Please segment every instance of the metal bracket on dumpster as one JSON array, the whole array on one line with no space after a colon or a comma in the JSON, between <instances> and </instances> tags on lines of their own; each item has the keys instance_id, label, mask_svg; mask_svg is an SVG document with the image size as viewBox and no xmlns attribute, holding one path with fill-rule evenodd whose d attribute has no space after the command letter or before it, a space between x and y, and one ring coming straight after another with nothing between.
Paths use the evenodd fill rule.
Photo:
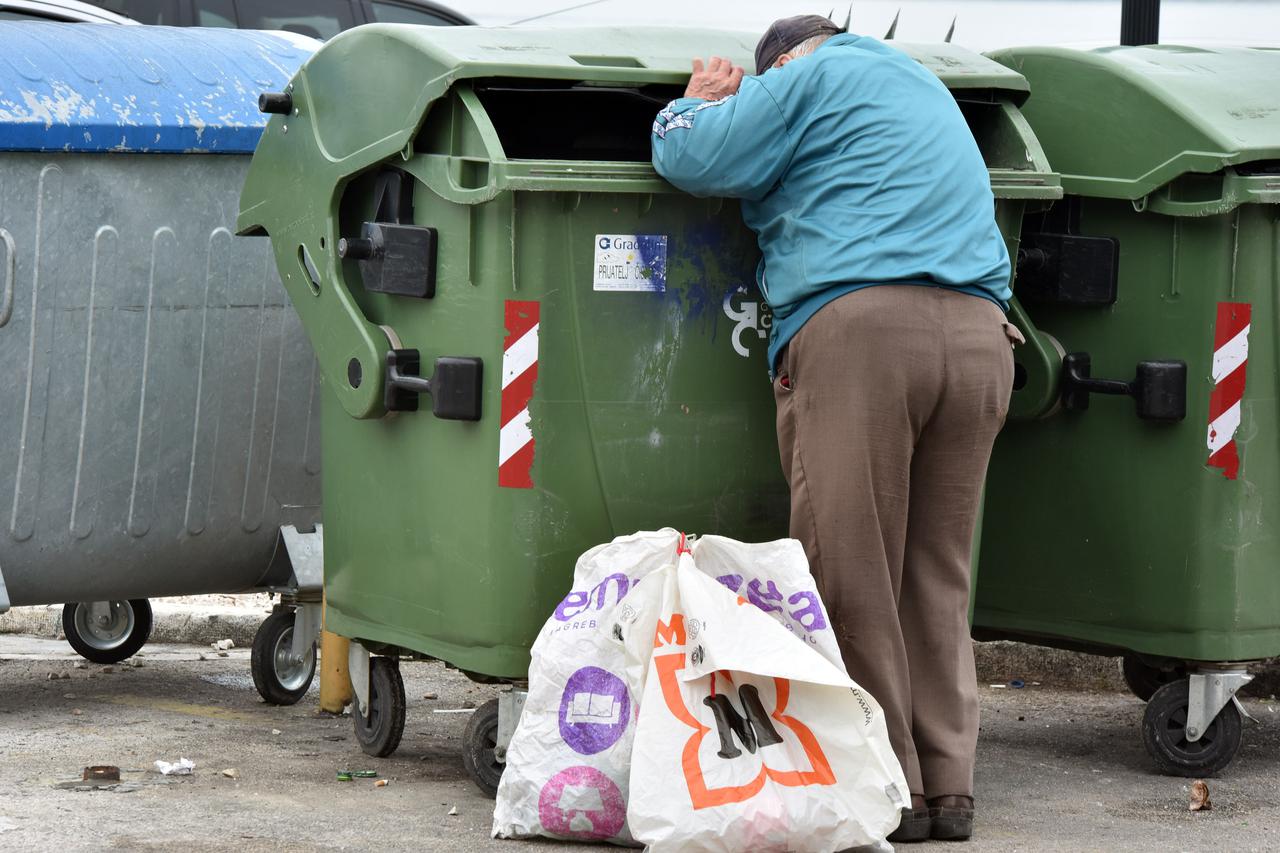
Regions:
<instances>
[{"instance_id":1,"label":"metal bracket on dumpster","mask_svg":"<svg viewBox=\"0 0 1280 853\"><path fill-rule=\"evenodd\" d=\"M1068 196L1056 204L1036 222L1023 228L1017 256L1016 286L1019 297L1030 303L1043 303L1081 307L1105 307L1115 303L1118 287L1119 241L1112 237L1081 234L1081 202L1078 197Z\"/></svg>"},{"instance_id":2,"label":"metal bracket on dumpster","mask_svg":"<svg viewBox=\"0 0 1280 853\"><path fill-rule=\"evenodd\" d=\"M1013 349L1015 365L1014 390L1010 400L1009 417L1016 420L1029 420L1046 416L1058 410L1061 405L1060 380L1062 359L1064 352L1057 340L1037 328L1017 298L1013 296L1009 301L1008 317L1025 336L1026 344Z\"/></svg>"},{"instance_id":3,"label":"metal bracket on dumpster","mask_svg":"<svg viewBox=\"0 0 1280 853\"><path fill-rule=\"evenodd\" d=\"M294 612L294 627L290 653L294 662L302 661L319 638L321 632L322 618L322 604L318 602L308 602L297 605Z\"/></svg>"},{"instance_id":4,"label":"metal bracket on dumpster","mask_svg":"<svg viewBox=\"0 0 1280 853\"><path fill-rule=\"evenodd\" d=\"M420 376L421 363L419 350L413 349L395 349L387 352L384 406L389 411L418 411L420 394L431 394L433 415L441 419L477 421L481 418L482 364L481 358L444 356L436 359L430 379Z\"/></svg>"},{"instance_id":5,"label":"metal bracket on dumpster","mask_svg":"<svg viewBox=\"0 0 1280 853\"><path fill-rule=\"evenodd\" d=\"M1115 303L1118 289L1119 241L1113 238L1054 233L1031 232L1024 234L1017 258L1017 284L1019 296L1026 302L1060 304L1081 307L1106 307Z\"/></svg>"},{"instance_id":6,"label":"metal bracket on dumpster","mask_svg":"<svg viewBox=\"0 0 1280 853\"><path fill-rule=\"evenodd\" d=\"M519 689L513 689L500 694L498 698L498 723L495 743L494 756L497 761L505 763L507 750L519 722L528 694L527 690Z\"/></svg>"},{"instance_id":7,"label":"metal bracket on dumpster","mask_svg":"<svg viewBox=\"0 0 1280 853\"><path fill-rule=\"evenodd\" d=\"M341 238L338 245L339 258L359 260L365 291L429 299L435 296L436 280L437 233L435 228L380 222L364 222L360 238Z\"/></svg>"},{"instance_id":8,"label":"metal bracket on dumpster","mask_svg":"<svg viewBox=\"0 0 1280 853\"><path fill-rule=\"evenodd\" d=\"M1156 422L1173 423L1184 420L1186 412L1186 396L1187 364L1181 361L1144 361L1138 363L1135 379L1129 382L1119 380L1095 379L1091 377L1091 356L1087 353L1070 353L1063 358L1061 385L1062 402L1066 409L1079 411L1088 410L1090 394L1095 393L1133 397L1139 418Z\"/></svg>"},{"instance_id":9,"label":"metal bracket on dumpster","mask_svg":"<svg viewBox=\"0 0 1280 853\"><path fill-rule=\"evenodd\" d=\"M414 224L412 202L414 179L400 170L387 169L378 175L375 192L376 210L373 221L363 222L359 238L340 238L337 248L339 257L358 261L365 291L427 299L433 298L436 290L438 229Z\"/></svg>"},{"instance_id":10,"label":"metal bracket on dumpster","mask_svg":"<svg viewBox=\"0 0 1280 853\"><path fill-rule=\"evenodd\" d=\"M317 523L313 532L299 532L295 525L284 525L280 527L275 549L269 567L267 577L274 582L267 585L268 590L278 594L290 596L302 601L320 601L323 585L323 525Z\"/></svg>"},{"instance_id":11,"label":"metal bracket on dumpster","mask_svg":"<svg viewBox=\"0 0 1280 853\"><path fill-rule=\"evenodd\" d=\"M361 644L351 640L348 651L348 669L351 682L356 701L357 710L361 717L367 717L369 710L370 684L370 654Z\"/></svg>"},{"instance_id":12,"label":"metal bracket on dumpster","mask_svg":"<svg viewBox=\"0 0 1280 853\"><path fill-rule=\"evenodd\" d=\"M1197 742L1227 703L1234 700L1237 691L1254 679L1246 670L1212 671L1190 674L1189 683L1188 708L1185 735L1189 742Z\"/></svg>"}]
</instances>

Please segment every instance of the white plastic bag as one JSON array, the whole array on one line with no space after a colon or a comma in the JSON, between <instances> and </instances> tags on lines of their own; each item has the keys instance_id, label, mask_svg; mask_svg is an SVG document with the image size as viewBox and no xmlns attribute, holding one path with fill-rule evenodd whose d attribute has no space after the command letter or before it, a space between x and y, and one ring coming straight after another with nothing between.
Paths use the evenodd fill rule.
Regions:
<instances>
[{"instance_id":1,"label":"white plastic bag","mask_svg":"<svg viewBox=\"0 0 1280 853\"><path fill-rule=\"evenodd\" d=\"M800 579L789 567L785 546L766 563L755 562L749 546L709 537L646 582L616 614L615 634L625 643L630 690L642 697L633 747L627 820L633 838L655 850L741 851L832 851L879 842L898 825L899 810L911 801L903 774L892 752L880 707L823 650L824 638L798 635L790 623L826 618L820 602L802 618L809 597L791 595L776 584L756 584L757 598L780 609L765 612L747 595L736 595L717 572L728 567L744 577Z\"/></svg>"},{"instance_id":2,"label":"white plastic bag","mask_svg":"<svg viewBox=\"0 0 1280 853\"><path fill-rule=\"evenodd\" d=\"M575 566L573 587L545 624L533 646L528 695L517 730L512 738L498 791L492 832L495 837L549 837L630 844L625 818L636 704L623 676L623 648L607 633L614 611L642 579L674 561L681 534L669 529L623 537L584 553Z\"/></svg>"},{"instance_id":3,"label":"white plastic bag","mask_svg":"<svg viewBox=\"0 0 1280 853\"><path fill-rule=\"evenodd\" d=\"M897 804L907 803L906 784L890 749L878 705L849 681L801 546L795 539L753 545L713 536L698 541L677 569L680 534L671 529L619 538L582 555L575 569L573 588L549 618L533 647L529 696L508 752L495 810L493 834L498 837L544 836L620 843L648 842L658 849L767 850L829 850L880 839L897 823ZM659 680L649 678L658 657L678 653L686 660L674 687L689 704L715 759L705 768L700 789L690 785L679 737L690 730L673 732ZM741 687L753 689L762 709L782 716L768 725L781 742L761 745L757 734L765 726L739 719L725 751L739 753L724 768L715 708L695 703L710 697L714 680L716 695L732 697L719 710L729 724L744 716ZM704 797L743 774L748 761L766 768L759 792L738 802L707 806ZM821 759L801 767L779 762L776 753L813 758L815 741ZM787 682L787 703L779 710L779 678ZM742 736L757 737L756 751L742 749ZM633 768L633 742L643 728L647 740L636 748ZM675 614L687 617L677 638ZM639 820L634 842L627 820ZM702 809L691 807L696 789ZM811 704L830 708L810 713Z\"/></svg>"},{"instance_id":4,"label":"white plastic bag","mask_svg":"<svg viewBox=\"0 0 1280 853\"><path fill-rule=\"evenodd\" d=\"M765 613L845 673L845 667L823 603L819 597L801 542L792 538L763 543L748 543L709 534L692 542L693 562L699 572L709 576Z\"/></svg>"}]
</instances>

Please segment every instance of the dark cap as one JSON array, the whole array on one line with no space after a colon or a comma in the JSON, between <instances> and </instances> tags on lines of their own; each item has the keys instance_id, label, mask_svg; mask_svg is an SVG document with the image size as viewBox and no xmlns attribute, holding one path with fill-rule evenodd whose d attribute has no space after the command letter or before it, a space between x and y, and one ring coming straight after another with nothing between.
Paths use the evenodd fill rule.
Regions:
<instances>
[{"instance_id":1,"label":"dark cap","mask_svg":"<svg viewBox=\"0 0 1280 853\"><path fill-rule=\"evenodd\" d=\"M761 38L755 50L756 74L762 74L776 63L782 54L801 43L813 37L821 35L835 35L845 31L828 18L817 15L800 15L777 20L768 29Z\"/></svg>"}]
</instances>

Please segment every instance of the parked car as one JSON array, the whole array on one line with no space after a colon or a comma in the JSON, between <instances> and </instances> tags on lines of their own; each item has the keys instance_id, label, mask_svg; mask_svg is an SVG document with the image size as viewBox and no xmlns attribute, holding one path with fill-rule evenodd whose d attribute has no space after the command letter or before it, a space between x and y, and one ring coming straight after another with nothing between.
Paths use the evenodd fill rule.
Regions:
<instances>
[{"instance_id":1,"label":"parked car","mask_svg":"<svg viewBox=\"0 0 1280 853\"><path fill-rule=\"evenodd\" d=\"M427 0L93 0L93 5L143 24L273 30L284 30L319 39L328 39L341 31L361 24L378 22L446 26L473 25L474 21L449 8Z\"/></svg>"},{"instance_id":2,"label":"parked car","mask_svg":"<svg viewBox=\"0 0 1280 853\"><path fill-rule=\"evenodd\" d=\"M85 2L74 0L0 0L0 21L36 21L86 23L131 24L137 23L130 18Z\"/></svg>"}]
</instances>

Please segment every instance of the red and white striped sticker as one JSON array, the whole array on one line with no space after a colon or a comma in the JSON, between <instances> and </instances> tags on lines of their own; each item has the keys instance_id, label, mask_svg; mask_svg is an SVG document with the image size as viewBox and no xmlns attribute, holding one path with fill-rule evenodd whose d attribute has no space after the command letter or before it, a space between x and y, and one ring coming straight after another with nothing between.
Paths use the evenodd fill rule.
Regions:
<instances>
[{"instance_id":1,"label":"red and white striped sticker","mask_svg":"<svg viewBox=\"0 0 1280 853\"><path fill-rule=\"evenodd\" d=\"M535 440L531 430L529 405L537 378L540 305L537 301L506 300L505 305L505 327L507 333L504 344L502 377L498 481L499 487L518 488L533 488L531 473L535 449Z\"/></svg>"},{"instance_id":2,"label":"red and white striped sticker","mask_svg":"<svg viewBox=\"0 0 1280 853\"><path fill-rule=\"evenodd\" d=\"M1251 305L1247 303L1218 303L1212 372L1215 386L1210 399L1207 444L1209 451L1208 466L1222 469L1224 476L1233 480L1237 478L1240 462L1235 436L1241 422L1241 407L1245 385L1248 350L1248 338L1251 326Z\"/></svg>"}]
</instances>

